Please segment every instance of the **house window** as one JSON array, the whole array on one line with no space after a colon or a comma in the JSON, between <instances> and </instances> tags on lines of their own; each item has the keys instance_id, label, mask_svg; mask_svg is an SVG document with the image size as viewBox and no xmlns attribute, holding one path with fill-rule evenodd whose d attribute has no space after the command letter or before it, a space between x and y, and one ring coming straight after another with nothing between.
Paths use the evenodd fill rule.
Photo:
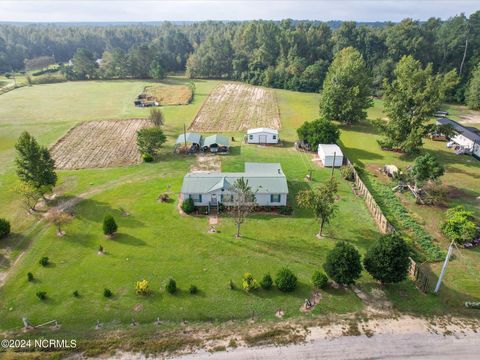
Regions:
<instances>
[{"instance_id":1,"label":"house window","mask_svg":"<svg viewBox=\"0 0 480 360\"><path fill-rule=\"evenodd\" d=\"M270 202L273 203L280 203L281 199L281 195L279 194L271 194L271 197Z\"/></svg>"},{"instance_id":2,"label":"house window","mask_svg":"<svg viewBox=\"0 0 480 360\"><path fill-rule=\"evenodd\" d=\"M272 136L273 140L276 140L278 138L276 137L278 136L274 135Z\"/></svg>"},{"instance_id":3,"label":"house window","mask_svg":"<svg viewBox=\"0 0 480 360\"><path fill-rule=\"evenodd\" d=\"M189 194L189 198L193 200L195 202L202 202L202 194Z\"/></svg>"},{"instance_id":4,"label":"house window","mask_svg":"<svg viewBox=\"0 0 480 360\"><path fill-rule=\"evenodd\" d=\"M249 135L249 140L253 140L253 135Z\"/></svg>"},{"instance_id":5,"label":"house window","mask_svg":"<svg viewBox=\"0 0 480 360\"><path fill-rule=\"evenodd\" d=\"M233 202L233 195L231 194L222 194L221 196L221 200L222 204L224 202L229 203Z\"/></svg>"}]
</instances>

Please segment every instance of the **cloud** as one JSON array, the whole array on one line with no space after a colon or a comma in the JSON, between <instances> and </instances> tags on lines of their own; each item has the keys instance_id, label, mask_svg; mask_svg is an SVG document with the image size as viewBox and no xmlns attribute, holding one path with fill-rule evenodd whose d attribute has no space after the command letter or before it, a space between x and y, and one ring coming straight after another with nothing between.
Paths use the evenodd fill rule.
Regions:
<instances>
[{"instance_id":1,"label":"cloud","mask_svg":"<svg viewBox=\"0 0 480 360\"><path fill-rule=\"evenodd\" d=\"M115 0L86 0L82 1L70 0L44 1L0 0L0 21L54 22L109 21L161 21L240 20L263 19L279 20L284 18L318 20L398 21L406 17L423 20L433 17L448 18L462 12L468 15L480 9L479 2L466 0L452 1L412 1L408 0L386 1L352 1L326 1L304 0L296 1L280 0L242 1L234 0L230 1L180 0L121 1Z\"/></svg>"}]
</instances>

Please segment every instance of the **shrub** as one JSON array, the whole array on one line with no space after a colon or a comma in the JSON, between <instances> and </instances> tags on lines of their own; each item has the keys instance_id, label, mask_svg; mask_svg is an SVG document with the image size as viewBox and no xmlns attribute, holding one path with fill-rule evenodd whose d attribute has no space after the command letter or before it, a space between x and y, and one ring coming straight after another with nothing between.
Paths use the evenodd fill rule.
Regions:
<instances>
[{"instance_id":1,"label":"shrub","mask_svg":"<svg viewBox=\"0 0 480 360\"><path fill-rule=\"evenodd\" d=\"M111 298L113 295L112 291L110 289L106 288L105 288L103 293L104 297L109 298Z\"/></svg>"},{"instance_id":2,"label":"shrub","mask_svg":"<svg viewBox=\"0 0 480 360\"><path fill-rule=\"evenodd\" d=\"M229 280L229 286L230 290L235 290L236 287L233 281L231 280Z\"/></svg>"},{"instance_id":3,"label":"shrub","mask_svg":"<svg viewBox=\"0 0 480 360\"><path fill-rule=\"evenodd\" d=\"M287 268L283 268L278 272L276 277L275 279L275 283L278 289L284 292L289 292L293 291L296 287L297 283L297 278L293 273L292 271Z\"/></svg>"},{"instance_id":4,"label":"shrub","mask_svg":"<svg viewBox=\"0 0 480 360\"><path fill-rule=\"evenodd\" d=\"M149 282L145 279L141 281L137 281L136 283L135 290L136 288L136 293L142 295L149 295L150 293Z\"/></svg>"},{"instance_id":5,"label":"shrub","mask_svg":"<svg viewBox=\"0 0 480 360\"><path fill-rule=\"evenodd\" d=\"M410 265L409 254L409 249L404 240L397 235L391 235L383 236L370 247L365 255L363 263L365 268L370 274L374 278L382 283L396 283L405 279Z\"/></svg>"},{"instance_id":6,"label":"shrub","mask_svg":"<svg viewBox=\"0 0 480 360\"><path fill-rule=\"evenodd\" d=\"M312 276L312 284L314 288L319 289L325 289L328 285L328 277L322 272L318 270L316 272L315 270Z\"/></svg>"},{"instance_id":7,"label":"shrub","mask_svg":"<svg viewBox=\"0 0 480 360\"><path fill-rule=\"evenodd\" d=\"M103 233L106 235L110 236L117 232L118 227L115 220L112 215L106 215L103 221Z\"/></svg>"},{"instance_id":8,"label":"shrub","mask_svg":"<svg viewBox=\"0 0 480 360\"><path fill-rule=\"evenodd\" d=\"M340 171L341 175L345 180L349 181L353 181L354 179L354 171L351 166L345 165L340 168Z\"/></svg>"},{"instance_id":9,"label":"shrub","mask_svg":"<svg viewBox=\"0 0 480 360\"><path fill-rule=\"evenodd\" d=\"M265 274L260 283L261 287L266 290L270 289L272 287L273 283L272 277L271 277L270 273L266 273L268 274Z\"/></svg>"},{"instance_id":10,"label":"shrub","mask_svg":"<svg viewBox=\"0 0 480 360\"><path fill-rule=\"evenodd\" d=\"M183 211L187 214L190 214L195 211L196 207L195 207L193 199L189 198L183 201L181 207Z\"/></svg>"},{"instance_id":11,"label":"shrub","mask_svg":"<svg viewBox=\"0 0 480 360\"><path fill-rule=\"evenodd\" d=\"M27 278L29 282L32 282L34 279L34 277L32 273L30 272L27 273Z\"/></svg>"},{"instance_id":12,"label":"shrub","mask_svg":"<svg viewBox=\"0 0 480 360\"><path fill-rule=\"evenodd\" d=\"M177 287L176 282L174 279L170 278L167 283L165 287L166 291L171 294L173 294L177 291Z\"/></svg>"},{"instance_id":13,"label":"shrub","mask_svg":"<svg viewBox=\"0 0 480 360\"><path fill-rule=\"evenodd\" d=\"M75 290L73 293L73 296L77 298L81 296L80 295L78 291L79 290Z\"/></svg>"},{"instance_id":14,"label":"shrub","mask_svg":"<svg viewBox=\"0 0 480 360\"><path fill-rule=\"evenodd\" d=\"M301 127L297 129L297 133L300 140L303 140L308 143L313 151L317 151L316 150L319 144L334 144L339 140L340 131L336 125L329 120L325 119L318 119L311 122L305 122Z\"/></svg>"},{"instance_id":15,"label":"shrub","mask_svg":"<svg viewBox=\"0 0 480 360\"><path fill-rule=\"evenodd\" d=\"M11 227L9 221L3 218L0 218L0 239L5 237L9 235L10 233Z\"/></svg>"},{"instance_id":16,"label":"shrub","mask_svg":"<svg viewBox=\"0 0 480 360\"><path fill-rule=\"evenodd\" d=\"M245 272L242 279L242 285L243 289L247 292L249 292L258 288L259 286L257 281L253 276L251 273Z\"/></svg>"},{"instance_id":17,"label":"shrub","mask_svg":"<svg viewBox=\"0 0 480 360\"><path fill-rule=\"evenodd\" d=\"M143 161L148 163L153 162L154 159L152 155L148 154L143 154L142 157Z\"/></svg>"},{"instance_id":18,"label":"shrub","mask_svg":"<svg viewBox=\"0 0 480 360\"><path fill-rule=\"evenodd\" d=\"M339 242L327 255L326 263L323 265L325 271L329 277L339 284L349 285L354 283L360 276L362 269L359 252L350 244L343 242Z\"/></svg>"},{"instance_id":19,"label":"shrub","mask_svg":"<svg viewBox=\"0 0 480 360\"><path fill-rule=\"evenodd\" d=\"M47 292L45 291L38 291L36 294L37 298L39 298L41 300L46 300L47 296Z\"/></svg>"},{"instance_id":20,"label":"shrub","mask_svg":"<svg viewBox=\"0 0 480 360\"><path fill-rule=\"evenodd\" d=\"M288 206L282 206L278 207L278 213L282 215L291 215L293 212L293 208L291 206L287 205Z\"/></svg>"},{"instance_id":21,"label":"shrub","mask_svg":"<svg viewBox=\"0 0 480 360\"><path fill-rule=\"evenodd\" d=\"M98 250L98 252L103 253L104 251L104 249L102 245L99 245Z\"/></svg>"},{"instance_id":22,"label":"shrub","mask_svg":"<svg viewBox=\"0 0 480 360\"><path fill-rule=\"evenodd\" d=\"M196 285L191 285L189 289L190 294L196 294L198 293L198 289Z\"/></svg>"},{"instance_id":23,"label":"shrub","mask_svg":"<svg viewBox=\"0 0 480 360\"><path fill-rule=\"evenodd\" d=\"M448 239L457 243L462 244L473 240L478 235L479 231L477 226L474 221L474 216L473 212L467 210L462 206L457 206L447 210L445 214L445 220L442 226L442 230L445 235Z\"/></svg>"},{"instance_id":24,"label":"shrub","mask_svg":"<svg viewBox=\"0 0 480 360\"><path fill-rule=\"evenodd\" d=\"M39 262L40 265L44 267L48 266L49 264L49 258L47 257L42 257Z\"/></svg>"},{"instance_id":25,"label":"shrub","mask_svg":"<svg viewBox=\"0 0 480 360\"><path fill-rule=\"evenodd\" d=\"M157 127L153 127L149 128L144 128L137 131L137 145L139 149L141 154L148 154L154 157L157 153L162 145L166 141L166 137L161 129Z\"/></svg>"}]
</instances>

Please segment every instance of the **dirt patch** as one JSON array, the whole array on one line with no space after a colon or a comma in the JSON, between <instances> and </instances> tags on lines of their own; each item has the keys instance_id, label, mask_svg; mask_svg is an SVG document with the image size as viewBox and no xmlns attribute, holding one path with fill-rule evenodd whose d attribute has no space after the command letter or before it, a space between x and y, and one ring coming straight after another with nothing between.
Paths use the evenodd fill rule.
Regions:
<instances>
[{"instance_id":1,"label":"dirt patch","mask_svg":"<svg viewBox=\"0 0 480 360\"><path fill-rule=\"evenodd\" d=\"M221 83L216 87L202 106L188 130L201 132L230 131L236 131L245 130L251 128L266 127L275 129L279 129L281 125L278 106L274 92L270 89L239 83Z\"/></svg>"},{"instance_id":2,"label":"dirt patch","mask_svg":"<svg viewBox=\"0 0 480 360\"><path fill-rule=\"evenodd\" d=\"M196 162L191 167L190 172L221 172L221 161L219 155L201 153L196 155Z\"/></svg>"},{"instance_id":3,"label":"dirt patch","mask_svg":"<svg viewBox=\"0 0 480 360\"><path fill-rule=\"evenodd\" d=\"M463 114L458 116L460 120L461 123L466 124L479 124L480 122L480 112L473 112L469 114Z\"/></svg>"},{"instance_id":4,"label":"dirt patch","mask_svg":"<svg viewBox=\"0 0 480 360\"><path fill-rule=\"evenodd\" d=\"M157 85L153 86L149 86L145 87L143 94L149 99L153 100L157 102L162 106L167 105L187 105L192 101L193 97L193 93L191 88L186 86L162 86Z\"/></svg>"},{"instance_id":5,"label":"dirt patch","mask_svg":"<svg viewBox=\"0 0 480 360\"><path fill-rule=\"evenodd\" d=\"M59 140L50 150L57 169L69 169L100 168L129 165L141 162L141 156L137 148L136 141L136 135L137 131L151 125L150 121L145 119L131 119L129 120L117 120L95 121L82 123L69 130L66 135Z\"/></svg>"}]
</instances>

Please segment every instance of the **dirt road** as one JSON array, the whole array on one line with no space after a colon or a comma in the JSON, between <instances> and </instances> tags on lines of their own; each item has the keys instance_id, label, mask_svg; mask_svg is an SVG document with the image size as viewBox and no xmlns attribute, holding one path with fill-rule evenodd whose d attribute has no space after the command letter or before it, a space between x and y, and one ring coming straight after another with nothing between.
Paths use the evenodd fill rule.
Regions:
<instances>
[{"instance_id":1,"label":"dirt road","mask_svg":"<svg viewBox=\"0 0 480 360\"><path fill-rule=\"evenodd\" d=\"M291 360L310 359L444 359L478 359L480 352L480 334L453 336L448 336L433 334L415 334L387 334L375 335L369 338L365 336L346 336L333 339L317 339L305 344L282 347L242 348L221 352L210 353L204 352L177 358L183 360L201 360L205 359L214 360L218 359L237 360L272 360L287 359Z\"/></svg>"}]
</instances>

